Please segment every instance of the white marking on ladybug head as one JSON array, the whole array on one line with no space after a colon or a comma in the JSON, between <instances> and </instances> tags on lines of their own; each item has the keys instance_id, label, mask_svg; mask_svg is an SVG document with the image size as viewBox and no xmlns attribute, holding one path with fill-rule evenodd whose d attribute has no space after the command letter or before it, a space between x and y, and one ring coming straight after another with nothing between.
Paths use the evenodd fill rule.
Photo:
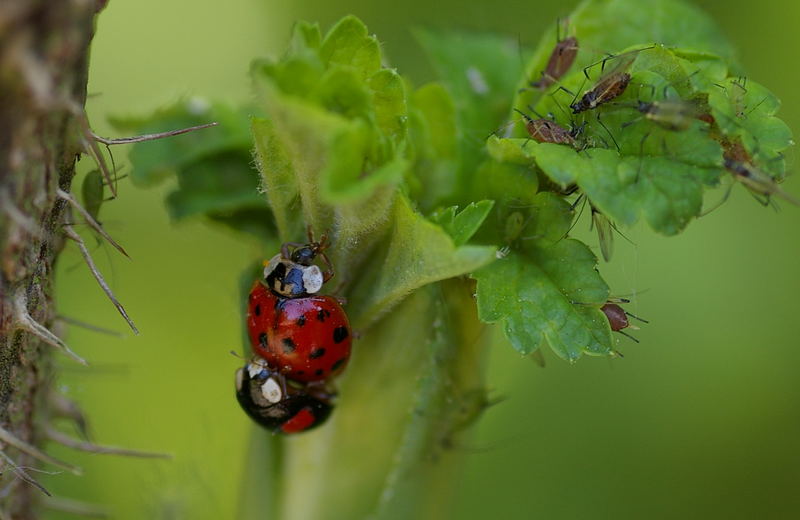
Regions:
<instances>
[{"instance_id":1,"label":"white marking on ladybug head","mask_svg":"<svg viewBox=\"0 0 800 520\"><path fill-rule=\"evenodd\" d=\"M317 293L321 288L323 284L323 275L319 267L315 265L311 265L303 268L303 283L305 292L310 294Z\"/></svg>"},{"instance_id":2,"label":"white marking on ladybug head","mask_svg":"<svg viewBox=\"0 0 800 520\"><path fill-rule=\"evenodd\" d=\"M239 392L241 391L243 384L244 372L242 368L238 368L236 372L235 377L235 383L236 391Z\"/></svg>"},{"instance_id":3,"label":"white marking on ladybug head","mask_svg":"<svg viewBox=\"0 0 800 520\"><path fill-rule=\"evenodd\" d=\"M248 373L251 379L253 379L261 373L263 369L268 368L264 360L254 358L247 366Z\"/></svg>"},{"instance_id":4,"label":"white marking on ladybug head","mask_svg":"<svg viewBox=\"0 0 800 520\"><path fill-rule=\"evenodd\" d=\"M270 403L274 404L280 402L282 399L282 391L280 386L274 378L270 377L261 387L261 391L264 398Z\"/></svg>"},{"instance_id":5,"label":"white marking on ladybug head","mask_svg":"<svg viewBox=\"0 0 800 520\"><path fill-rule=\"evenodd\" d=\"M263 275L265 279L273 272L282 259L280 254L277 254L269 260L265 266Z\"/></svg>"}]
</instances>

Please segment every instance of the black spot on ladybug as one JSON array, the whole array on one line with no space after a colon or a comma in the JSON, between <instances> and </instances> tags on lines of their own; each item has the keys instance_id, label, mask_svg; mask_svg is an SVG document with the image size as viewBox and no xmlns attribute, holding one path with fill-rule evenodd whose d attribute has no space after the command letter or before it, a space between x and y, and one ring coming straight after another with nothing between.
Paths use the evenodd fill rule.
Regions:
<instances>
[{"instance_id":1,"label":"black spot on ladybug","mask_svg":"<svg viewBox=\"0 0 800 520\"><path fill-rule=\"evenodd\" d=\"M333 338L335 343L339 343L346 339L349 335L348 329L344 326L340 326L335 329L333 333Z\"/></svg>"},{"instance_id":2,"label":"black spot on ladybug","mask_svg":"<svg viewBox=\"0 0 800 520\"><path fill-rule=\"evenodd\" d=\"M324 310L320 309L317 314L316 316L318 321L323 322L325 321L325 314Z\"/></svg>"},{"instance_id":3,"label":"black spot on ladybug","mask_svg":"<svg viewBox=\"0 0 800 520\"><path fill-rule=\"evenodd\" d=\"M304 326L306 321L306 317L303 315L301 315L297 320L296 322L299 327L303 327Z\"/></svg>"},{"instance_id":4,"label":"black spot on ladybug","mask_svg":"<svg viewBox=\"0 0 800 520\"><path fill-rule=\"evenodd\" d=\"M261 332L258 337L259 342L260 346L266 348L268 345L268 337L266 333L267 332Z\"/></svg>"},{"instance_id":5,"label":"black spot on ladybug","mask_svg":"<svg viewBox=\"0 0 800 520\"><path fill-rule=\"evenodd\" d=\"M282 339L284 353L291 353L295 351L296 347L296 346L292 339L287 337Z\"/></svg>"},{"instance_id":6,"label":"black spot on ladybug","mask_svg":"<svg viewBox=\"0 0 800 520\"><path fill-rule=\"evenodd\" d=\"M318 369L315 371L315 375L320 376L324 373L324 370L322 369Z\"/></svg>"},{"instance_id":7,"label":"black spot on ladybug","mask_svg":"<svg viewBox=\"0 0 800 520\"><path fill-rule=\"evenodd\" d=\"M299 370L297 373L297 375L302 375L306 372L303 370Z\"/></svg>"},{"instance_id":8,"label":"black spot on ladybug","mask_svg":"<svg viewBox=\"0 0 800 520\"><path fill-rule=\"evenodd\" d=\"M325 348L316 348L311 351L309 355L310 360L311 359L316 359L321 357L324 356L326 351Z\"/></svg>"},{"instance_id":9,"label":"black spot on ladybug","mask_svg":"<svg viewBox=\"0 0 800 520\"><path fill-rule=\"evenodd\" d=\"M335 371L343 365L346 360L346 358L342 358L333 363L331 370L332 372Z\"/></svg>"},{"instance_id":10,"label":"black spot on ladybug","mask_svg":"<svg viewBox=\"0 0 800 520\"><path fill-rule=\"evenodd\" d=\"M261 308L260 304L257 304L254 309L254 312L256 316L260 316L261 314Z\"/></svg>"}]
</instances>

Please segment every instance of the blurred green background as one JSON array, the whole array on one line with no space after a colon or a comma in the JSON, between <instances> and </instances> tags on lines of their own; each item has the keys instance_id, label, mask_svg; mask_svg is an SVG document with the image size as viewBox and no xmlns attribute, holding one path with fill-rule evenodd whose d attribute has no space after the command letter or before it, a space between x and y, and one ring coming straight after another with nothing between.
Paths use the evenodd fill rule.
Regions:
<instances>
[{"instance_id":1,"label":"blurred green background","mask_svg":"<svg viewBox=\"0 0 800 520\"><path fill-rule=\"evenodd\" d=\"M466 472L454 476L458 499L456 518L705 518L795 518L800 507L800 389L795 371L800 367L800 277L798 273L800 209L786 205L780 213L762 207L737 186L728 204L692 225L679 237L667 239L638 227L626 232L636 246L618 239L614 263L600 265L615 294L638 293L629 310L652 321L636 334L641 345L619 337L624 361L586 358L573 367L546 353L548 364L543 370L499 340L492 350L488 381L493 394L506 400L488 410L469 444L453 448L467 451ZM107 505L116 519L235 518L250 424L233 399L233 371L241 363L227 352L242 349L237 279L246 265L266 254L253 240L195 220L171 224L161 201L170 186L144 191L123 180L119 199L102 207L101 220L134 258L130 262L102 243L93 247L96 260L143 334L133 337L86 270L76 249L69 245L59 264L57 296L61 314L122 331L122 339L71 326L66 329L67 342L94 365L86 370L62 362L60 386L86 409L97 442L174 453L172 462L76 454L53 446L59 456L82 464L85 477L63 474L47 478L47 486L58 495ZM304 2L190 0L112 2L99 18L92 52L88 110L97 134L115 136L106 115L144 114L190 94L240 103L250 96L247 68L251 58L281 53L294 19L319 21L324 30L345 13L357 14L381 40L393 64L419 84L434 78L409 30L416 26L504 32L531 48L557 17L567 15L575 2L385 2L308 0ZM780 114L797 132L800 127L800 72L798 66L800 3L735 1L701 3L738 47L747 75L772 89L784 103ZM800 195L800 184L795 175L783 185L788 192ZM596 239L581 221L579 233L596 250ZM124 165L126 151L117 147L114 158ZM58 512L47 518L72 518ZM708 201L723 197L720 189Z\"/></svg>"}]
</instances>

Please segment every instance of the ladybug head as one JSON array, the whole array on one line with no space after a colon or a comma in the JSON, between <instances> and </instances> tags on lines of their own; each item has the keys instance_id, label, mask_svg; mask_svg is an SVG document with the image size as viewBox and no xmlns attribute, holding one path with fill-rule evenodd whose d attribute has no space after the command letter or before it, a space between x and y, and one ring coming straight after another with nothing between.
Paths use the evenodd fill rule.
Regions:
<instances>
[{"instance_id":1,"label":"ladybug head","mask_svg":"<svg viewBox=\"0 0 800 520\"><path fill-rule=\"evenodd\" d=\"M279 254L266 263L264 271L264 281L269 288L278 295L288 298L295 298L316 293L320 290L324 282L324 276L320 268L315 265L304 265L284 258Z\"/></svg>"},{"instance_id":2,"label":"ladybug head","mask_svg":"<svg viewBox=\"0 0 800 520\"><path fill-rule=\"evenodd\" d=\"M308 393L305 388L293 388L287 385L283 376L271 370L261 358L255 359L236 372L236 390L237 400L250 418L272 432L289 434L302 432L315 428L326 421L334 406L325 398Z\"/></svg>"},{"instance_id":3,"label":"ladybug head","mask_svg":"<svg viewBox=\"0 0 800 520\"><path fill-rule=\"evenodd\" d=\"M330 245L327 242L327 235L323 235L318 242L312 241L307 244L297 248L293 251L290 257L291 261L303 266L310 266L317 255L318 255Z\"/></svg>"}]
</instances>

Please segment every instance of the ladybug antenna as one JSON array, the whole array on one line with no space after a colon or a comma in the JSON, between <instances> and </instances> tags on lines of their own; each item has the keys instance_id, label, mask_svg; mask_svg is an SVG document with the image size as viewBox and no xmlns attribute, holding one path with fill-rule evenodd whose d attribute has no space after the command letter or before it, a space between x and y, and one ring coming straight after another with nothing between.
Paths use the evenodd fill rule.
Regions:
<instances>
[{"instance_id":1,"label":"ladybug antenna","mask_svg":"<svg viewBox=\"0 0 800 520\"><path fill-rule=\"evenodd\" d=\"M238 359L242 360L246 360L246 358L233 350L230 350L229 353L230 354Z\"/></svg>"}]
</instances>

